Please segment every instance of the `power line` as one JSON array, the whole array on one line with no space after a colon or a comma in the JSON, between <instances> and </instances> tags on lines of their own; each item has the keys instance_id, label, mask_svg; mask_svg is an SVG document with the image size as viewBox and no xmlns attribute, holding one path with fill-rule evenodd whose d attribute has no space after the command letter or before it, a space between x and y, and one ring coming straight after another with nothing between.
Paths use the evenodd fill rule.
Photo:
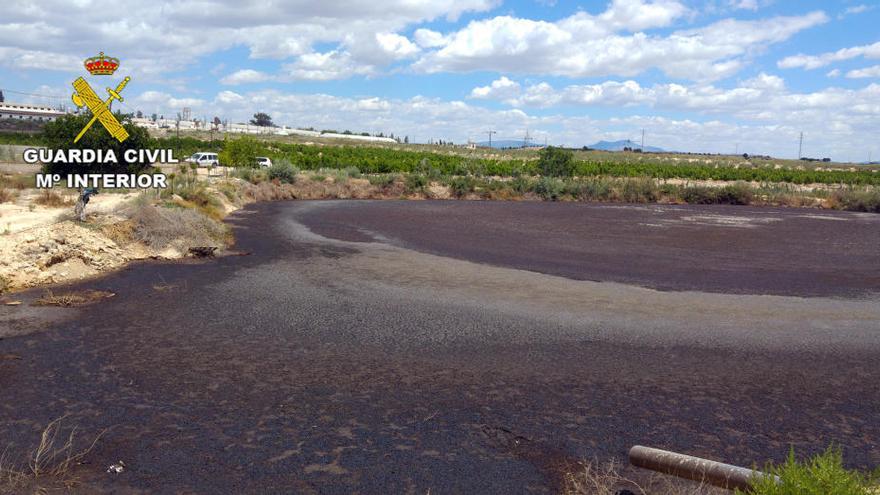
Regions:
<instances>
[{"instance_id":1,"label":"power line","mask_svg":"<svg viewBox=\"0 0 880 495\"><path fill-rule=\"evenodd\" d=\"M491 149L492 145L492 135L497 133L498 132L493 130L489 130L485 132L487 132L489 137L488 145Z\"/></svg>"},{"instance_id":2,"label":"power line","mask_svg":"<svg viewBox=\"0 0 880 495\"><path fill-rule=\"evenodd\" d=\"M52 95L48 95L29 93L15 90L6 88L0 88L0 91L22 95L27 96L37 97L44 98L49 98L65 100L70 97L64 97Z\"/></svg>"}]
</instances>

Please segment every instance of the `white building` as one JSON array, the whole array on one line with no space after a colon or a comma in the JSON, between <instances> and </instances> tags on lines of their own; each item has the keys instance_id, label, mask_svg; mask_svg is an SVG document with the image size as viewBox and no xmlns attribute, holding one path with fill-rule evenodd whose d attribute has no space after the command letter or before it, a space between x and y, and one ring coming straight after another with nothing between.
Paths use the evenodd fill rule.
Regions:
<instances>
[{"instance_id":1,"label":"white building","mask_svg":"<svg viewBox=\"0 0 880 495\"><path fill-rule=\"evenodd\" d=\"M206 123L201 121L168 119L160 119L154 120L146 118L133 118L132 122L136 125L150 129L163 129L175 132L178 128L182 131L188 131L199 130L208 131L212 130L223 133L246 134L279 135L283 136L292 135L338 139L345 139L357 141L396 143L395 139L384 137L366 136L351 134L321 133L322 132L285 127L264 127L241 123L227 123L214 126L211 122Z\"/></svg>"},{"instance_id":2,"label":"white building","mask_svg":"<svg viewBox=\"0 0 880 495\"><path fill-rule=\"evenodd\" d=\"M64 112L54 109L50 107L26 104L5 103L0 103L0 119L28 120L33 121L53 121L65 114Z\"/></svg>"}]
</instances>

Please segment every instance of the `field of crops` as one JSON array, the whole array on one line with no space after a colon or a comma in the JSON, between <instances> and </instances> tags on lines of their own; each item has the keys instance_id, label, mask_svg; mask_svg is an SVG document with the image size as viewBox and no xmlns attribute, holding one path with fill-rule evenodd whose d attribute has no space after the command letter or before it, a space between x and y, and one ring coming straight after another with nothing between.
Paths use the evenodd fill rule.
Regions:
<instances>
[{"instance_id":1,"label":"field of crops","mask_svg":"<svg viewBox=\"0 0 880 495\"><path fill-rule=\"evenodd\" d=\"M295 144L276 144L266 151L275 160L286 159L301 169L338 168L357 167L362 173L438 173L442 175L509 176L538 175L536 160L475 158L453 154L444 154L426 151L406 151L387 148L342 146L336 147L323 147ZM862 185L880 185L880 173L870 170L853 171L838 169L832 170L800 169L778 166L773 164L728 166L720 165L666 162L642 158L638 161L577 161L575 175L583 177L605 176L612 177L649 177L661 179L673 179L772 182Z\"/></svg>"},{"instance_id":2,"label":"field of crops","mask_svg":"<svg viewBox=\"0 0 880 495\"><path fill-rule=\"evenodd\" d=\"M533 150L469 150L464 148L414 145L325 145L297 143L287 139L264 138L259 140L260 154L271 157L275 161L283 159L303 170L327 168L341 169L355 167L364 173L421 173L425 174L517 177L537 175L537 152ZM649 177L659 179L713 180L805 184L842 184L858 186L880 186L880 172L877 167L861 167L852 171L850 166L806 164L798 161L757 159L753 162L738 157L697 155L618 153L577 150L575 154L576 166L575 175L582 177ZM154 138L153 147L174 149L179 159L198 151L221 151L225 142L219 135L211 142L193 136ZM0 134L0 142L39 145L39 136Z\"/></svg>"}]
</instances>

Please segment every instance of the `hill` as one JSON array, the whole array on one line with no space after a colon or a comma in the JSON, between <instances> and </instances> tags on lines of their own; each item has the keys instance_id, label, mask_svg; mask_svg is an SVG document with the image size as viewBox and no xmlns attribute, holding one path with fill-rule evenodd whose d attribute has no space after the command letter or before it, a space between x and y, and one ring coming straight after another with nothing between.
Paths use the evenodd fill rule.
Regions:
<instances>
[{"instance_id":1,"label":"hill","mask_svg":"<svg viewBox=\"0 0 880 495\"><path fill-rule=\"evenodd\" d=\"M600 141L587 147L592 149L606 151L622 151L626 148L638 149L641 148L640 144L632 141L633 140L621 140L617 141ZM665 152L665 150L661 148L650 146L645 146L643 151L650 152Z\"/></svg>"}]
</instances>

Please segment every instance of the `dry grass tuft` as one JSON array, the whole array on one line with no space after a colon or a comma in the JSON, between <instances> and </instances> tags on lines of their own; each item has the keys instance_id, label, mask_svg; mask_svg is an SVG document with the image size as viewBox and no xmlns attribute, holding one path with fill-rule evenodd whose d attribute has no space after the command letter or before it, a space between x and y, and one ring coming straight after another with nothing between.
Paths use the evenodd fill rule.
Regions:
<instances>
[{"instance_id":1,"label":"dry grass tuft","mask_svg":"<svg viewBox=\"0 0 880 495\"><path fill-rule=\"evenodd\" d=\"M49 207L60 207L73 205L76 202L66 198L51 189L42 189L34 200L34 203L37 204Z\"/></svg>"},{"instance_id":2,"label":"dry grass tuft","mask_svg":"<svg viewBox=\"0 0 880 495\"><path fill-rule=\"evenodd\" d=\"M0 187L0 203L12 202L16 200L17 196L16 192L12 190L8 189L4 187Z\"/></svg>"},{"instance_id":3,"label":"dry grass tuft","mask_svg":"<svg viewBox=\"0 0 880 495\"><path fill-rule=\"evenodd\" d=\"M731 495L731 491L655 473L647 472L636 481L636 476L627 476L621 473L621 468L617 462L612 461L605 464L581 462L578 470L565 475L563 495L614 495L626 490L636 495Z\"/></svg>"},{"instance_id":4,"label":"dry grass tuft","mask_svg":"<svg viewBox=\"0 0 880 495\"><path fill-rule=\"evenodd\" d=\"M35 175L14 174L12 175L0 175L0 187L10 188L19 191L35 187Z\"/></svg>"},{"instance_id":5,"label":"dry grass tuft","mask_svg":"<svg viewBox=\"0 0 880 495\"><path fill-rule=\"evenodd\" d=\"M49 306L72 307L82 306L90 304L115 296L115 293L107 291L89 290L56 294L49 290L43 296L32 304L39 306Z\"/></svg>"},{"instance_id":6,"label":"dry grass tuft","mask_svg":"<svg viewBox=\"0 0 880 495\"><path fill-rule=\"evenodd\" d=\"M220 222L203 214L197 210L177 207L165 208L160 208L144 202L137 202L125 211L133 226L132 237L156 249L162 249L172 246L184 252L191 247L206 246L222 247L228 240L229 232L226 226Z\"/></svg>"},{"instance_id":7,"label":"dry grass tuft","mask_svg":"<svg viewBox=\"0 0 880 495\"><path fill-rule=\"evenodd\" d=\"M118 246L123 246L135 240L135 223L130 220L124 220L124 221L108 224L101 227L101 230L103 234L115 242Z\"/></svg>"},{"instance_id":8,"label":"dry grass tuft","mask_svg":"<svg viewBox=\"0 0 880 495\"><path fill-rule=\"evenodd\" d=\"M41 434L39 444L31 451L26 462L22 464L9 463L6 449L0 455L0 493L46 493L53 488L59 488L69 490L78 483L73 471L93 449L106 430L100 432L87 448L79 450L74 447L75 441L76 427L71 428L65 435L62 426L63 416L50 422Z\"/></svg>"}]
</instances>

